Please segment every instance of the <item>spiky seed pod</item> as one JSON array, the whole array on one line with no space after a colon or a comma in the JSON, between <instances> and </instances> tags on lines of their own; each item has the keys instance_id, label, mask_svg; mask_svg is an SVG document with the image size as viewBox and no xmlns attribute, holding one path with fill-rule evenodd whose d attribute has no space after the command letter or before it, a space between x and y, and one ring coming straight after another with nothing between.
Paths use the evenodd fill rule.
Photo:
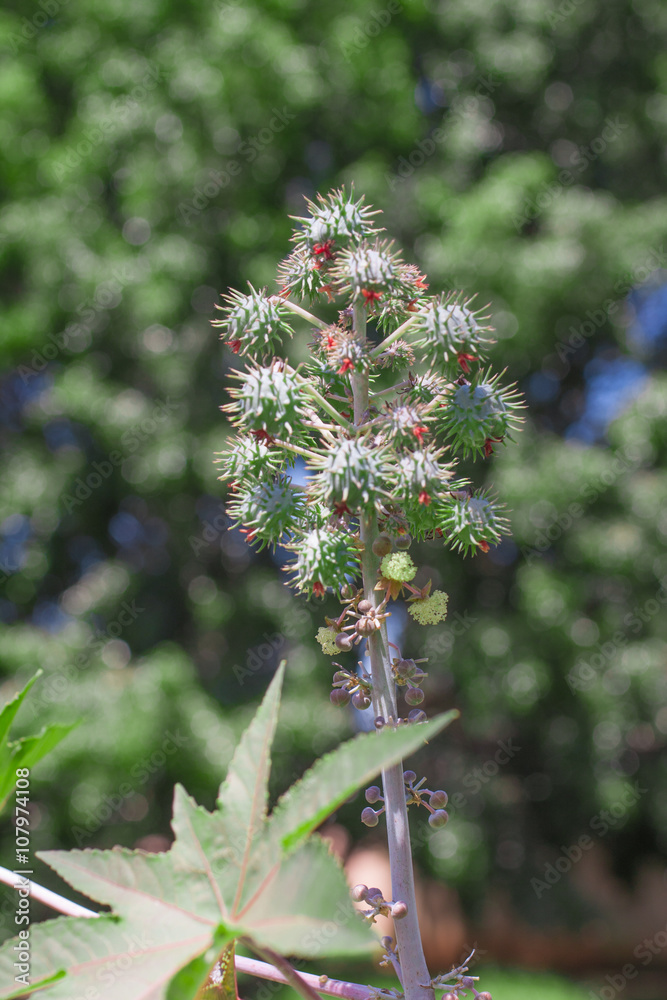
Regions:
<instances>
[{"instance_id":1,"label":"spiky seed pod","mask_svg":"<svg viewBox=\"0 0 667 1000\"><path fill-rule=\"evenodd\" d=\"M490 336L491 328L486 325L488 317L471 308L471 301L462 299L457 293L435 296L419 312L412 328L413 342L422 347L429 361L440 369L445 366L454 377L462 370L468 372L470 362L483 358L487 349L493 342Z\"/></svg>"},{"instance_id":2,"label":"spiky seed pod","mask_svg":"<svg viewBox=\"0 0 667 1000\"><path fill-rule=\"evenodd\" d=\"M429 431L428 422L434 418L428 414L424 413L424 408L419 405L410 404L403 400L399 400L393 403L386 404L381 414L380 433L387 439L399 445L411 447L423 442L423 437Z\"/></svg>"},{"instance_id":3,"label":"spiky seed pod","mask_svg":"<svg viewBox=\"0 0 667 1000\"><path fill-rule=\"evenodd\" d=\"M303 440L306 435L302 423L305 416L304 399L297 374L277 360L265 367L254 366L244 372L233 376L240 384L231 388L229 392L234 401L221 408L230 413L236 425L245 431L260 432L271 438Z\"/></svg>"},{"instance_id":4,"label":"spiky seed pod","mask_svg":"<svg viewBox=\"0 0 667 1000\"><path fill-rule=\"evenodd\" d=\"M320 340L320 345L326 354L328 365L336 371L338 375L342 375L349 371L364 372L369 368L369 359L367 349L357 339L353 331L333 326L324 332Z\"/></svg>"},{"instance_id":5,"label":"spiky seed pod","mask_svg":"<svg viewBox=\"0 0 667 1000\"><path fill-rule=\"evenodd\" d=\"M230 448L226 451L218 453L215 463L221 466L219 479L223 481L232 480L248 481L248 479L265 479L278 472L283 464L287 462L291 464L293 456L276 448L272 449L262 442L250 436L239 435L233 441Z\"/></svg>"},{"instance_id":6,"label":"spiky seed pod","mask_svg":"<svg viewBox=\"0 0 667 1000\"><path fill-rule=\"evenodd\" d=\"M423 404L427 404L432 402L440 397L445 393L448 384L445 378L441 375L432 371L430 371L420 376L410 375L409 379L410 383L410 387L405 393L406 401L412 405Z\"/></svg>"},{"instance_id":7,"label":"spiky seed pod","mask_svg":"<svg viewBox=\"0 0 667 1000\"><path fill-rule=\"evenodd\" d=\"M501 536L509 532L509 522L503 515L504 508L488 495L481 494L476 497L469 496L461 500L452 499L449 503L439 505L440 525L449 545L466 554L481 549L487 552L489 545L496 545L501 540Z\"/></svg>"},{"instance_id":8,"label":"spiky seed pod","mask_svg":"<svg viewBox=\"0 0 667 1000\"><path fill-rule=\"evenodd\" d=\"M303 226L292 238L295 243L311 252L315 246L321 245L334 241L336 246L343 247L350 245L357 245L363 240L378 232L372 225L373 217L380 213L364 204L364 197L355 200L353 190L347 195L342 189L331 193L325 197L319 194L317 202L306 201L311 217L295 219Z\"/></svg>"},{"instance_id":9,"label":"spiky seed pod","mask_svg":"<svg viewBox=\"0 0 667 1000\"><path fill-rule=\"evenodd\" d=\"M335 448L317 460L318 470L312 480L312 495L321 499L331 507L337 502L343 502L352 511L373 506L383 497L387 496L384 484L386 469L386 450L372 445L369 438L356 438L337 441Z\"/></svg>"},{"instance_id":10,"label":"spiky seed pod","mask_svg":"<svg viewBox=\"0 0 667 1000\"><path fill-rule=\"evenodd\" d=\"M252 544L259 543L259 551L269 544L273 549L285 534L290 533L305 513L305 496L303 492L292 487L290 480L285 477L279 477L272 482L252 483L236 492L226 507L231 518L246 529L248 542Z\"/></svg>"},{"instance_id":11,"label":"spiky seed pod","mask_svg":"<svg viewBox=\"0 0 667 1000\"><path fill-rule=\"evenodd\" d=\"M373 246L366 244L341 252L331 272L331 278L340 293L349 294L355 301L361 299L369 306L400 288L402 275L400 257L391 250L393 244L377 240Z\"/></svg>"},{"instance_id":12,"label":"spiky seed pod","mask_svg":"<svg viewBox=\"0 0 667 1000\"><path fill-rule=\"evenodd\" d=\"M443 452L426 449L417 449L398 456L392 481L392 485L396 496L400 498L409 521L416 506L430 506L433 499L443 496L452 475L452 465L440 465L438 460ZM406 536L399 536L400 540ZM402 547L397 544L397 549Z\"/></svg>"},{"instance_id":13,"label":"spiky seed pod","mask_svg":"<svg viewBox=\"0 0 667 1000\"><path fill-rule=\"evenodd\" d=\"M327 283L326 271L320 258L309 250L301 248L294 251L278 265L277 279L281 289L281 295L293 293L300 299L314 299Z\"/></svg>"},{"instance_id":14,"label":"spiky seed pod","mask_svg":"<svg viewBox=\"0 0 667 1000\"><path fill-rule=\"evenodd\" d=\"M477 452L487 456L492 453L492 444L511 436L511 432L523 420L519 411L523 408L520 395L513 386L503 389L499 383L500 375L493 376L488 372L480 375L471 383L453 386L448 393L445 406L438 411L442 418L442 428L453 444L466 457Z\"/></svg>"},{"instance_id":15,"label":"spiky seed pod","mask_svg":"<svg viewBox=\"0 0 667 1000\"><path fill-rule=\"evenodd\" d=\"M297 591L322 594L327 587L337 591L346 584L349 577L357 577L359 573L360 554L353 537L349 533L334 529L318 528L306 533L297 533L295 539L285 547L297 554L296 561L284 567L285 571L293 576L290 583Z\"/></svg>"},{"instance_id":16,"label":"spiky seed pod","mask_svg":"<svg viewBox=\"0 0 667 1000\"><path fill-rule=\"evenodd\" d=\"M375 360L378 367L394 370L400 368L410 367L415 364L415 354L411 346L401 339L388 346Z\"/></svg>"},{"instance_id":17,"label":"spiky seed pod","mask_svg":"<svg viewBox=\"0 0 667 1000\"><path fill-rule=\"evenodd\" d=\"M244 294L235 290L225 297L228 306L215 306L225 313L224 318L212 320L212 325L223 329L221 336L227 338L226 343L234 353L246 354L250 350L255 357L274 353L284 335L293 336L293 331L287 320L288 312L277 297L269 297L264 293L256 291L250 284L250 294Z\"/></svg>"}]
</instances>

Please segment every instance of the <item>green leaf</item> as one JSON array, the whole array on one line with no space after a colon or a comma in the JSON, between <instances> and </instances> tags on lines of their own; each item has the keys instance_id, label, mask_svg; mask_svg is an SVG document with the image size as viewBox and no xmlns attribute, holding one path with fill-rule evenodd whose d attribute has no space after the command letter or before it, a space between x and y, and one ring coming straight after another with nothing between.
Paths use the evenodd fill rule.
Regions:
<instances>
[{"instance_id":1,"label":"green leaf","mask_svg":"<svg viewBox=\"0 0 667 1000\"><path fill-rule=\"evenodd\" d=\"M57 972L42 979L38 982L34 980L34 975L32 965L29 975L30 983L29 987L31 996L32 995L52 984L66 977L66 973L64 969L57 970ZM4 1000L17 1000L26 996L26 986L21 986L14 992L8 995Z\"/></svg>"},{"instance_id":2,"label":"green leaf","mask_svg":"<svg viewBox=\"0 0 667 1000\"><path fill-rule=\"evenodd\" d=\"M0 753L4 750L10 727L16 715L28 692L35 682L43 672L40 668L31 679L27 683L22 690L15 695L13 699L5 704L0 712Z\"/></svg>"},{"instance_id":3,"label":"green leaf","mask_svg":"<svg viewBox=\"0 0 667 1000\"><path fill-rule=\"evenodd\" d=\"M19 768L31 768L58 744L78 723L67 725L55 724L44 728L40 733L12 742L6 742L11 725L29 690L42 673L41 668L14 698L4 706L0 712L0 812L5 805L16 786L17 775L15 771Z\"/></svg>"},{"instance_id":4,"label":"green leaf","mask_svg":"<svg viewBox=\"0 0 667 1000\"><path fill-rule=\"evenodd\" d=\"M366 784L382 770L392 766L412 753L456 719L459 713L454 709L425 723L392 729L385 727L378 732L360 734L317 761L309 771L282 796L273 812L269 826L271 836L278 838L284 850L291 850L300 843L336 809L360 788Z\"/></svg>"},{"instance_id":5,"label":"green leaf","mask_svg":"<svg viewBox=\"0 0 667 1000\"><path fill-rule=\"evenodd\" d=\"M105 1000L233 1000L230 973L213 983L209 977L219 959L231 956L230 948L240 937L247 946L308 958L364 953L375 945L375 935L353 906L343 870L322 840L308 837L331 811L385 767L393 765L447 725L457 713L448 713L428 723L358 736L319 762L281 800L271 818L266 820L271 746L274 735L284 668L282 664L256 715L240 741L213 813L196 804L179 785L175 790L173 822L175 840L169 852L157 854L121 849L40 852L39 856L75 889L114 909L93 919L66 917L33 926L31 933L32 980L47 982L48 1000L69 1000L103 984ZM0 984L0 1000L15 996L13 941L0 947ZM67 979L57 979L64 967Z\"/></svg>"}]
</instances>

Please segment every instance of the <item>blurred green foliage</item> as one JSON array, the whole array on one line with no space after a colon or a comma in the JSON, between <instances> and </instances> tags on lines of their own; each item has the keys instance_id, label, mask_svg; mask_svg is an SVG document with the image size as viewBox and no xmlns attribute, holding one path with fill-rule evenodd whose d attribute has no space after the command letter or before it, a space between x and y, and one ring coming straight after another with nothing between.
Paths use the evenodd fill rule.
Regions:
<instances>
[{"instance_id":1,"label":"blurred green foliage","mask_svg":"<svg viewBox=\"0 0 667 1000\"><path fill-rule=\"evenodd\" d=\"M8 700L39 665L46 673L17 727L84 721L35 773L33 847L158 845L168 831L173 782L210 806L233 747L282 654L290 665L274 779L277 791L347 733L352 719L328 705L331 668L313 638L335 601L305 603L290 594L270 553L252 554L228 522L213 460L228 433L219 408L232 358L209 327L216 300L230 286L272 284L276 262L288 253L289 215L303 213L303 198L350 181L385 213L382 223L429 276L431 291L458 287L488 303L499 340L494 360L526 392L530 419L518 442L489 460L487 480L511 506L514 541L466 562L435 544L420 547L421 574L450 593L451 625L428 631L409 626L404 653L430 655L427 708L460 707L463 719L420 759L424 770L455 802L447 830L417 839L418 864L460 889L470 913L477 913L489 889L505 889L532 922L582 924L596 917L566 877L538 900L529 883L636 780L649 789L604 837L616 872L630 880L641 862L667 847L665 663L667 620L656 596L667 573L665 483L667 385L654 354L639 355L625 293L662 278L667 207L661 184L667 128L666 8L655 0L554 4L548 0L405 0L397 14L368 0L322 5L290 0L245 3L100 0L28 6L9 0L0 15L1 283L5 308L0 357L0 524L2 700ZM625 407L591 413L590 374L633 354L642 372ZM339 812L356 839L362 836L358 802ZM498 740L522 748L498 768ZM307 330L292 347L296 360L306 352ZM11 907L3 906L1 934L11 931ZM11 855L11 837L5 831L1 856ZM584 422L589 444L571 433Z\"/></svg>"}]
</instances>

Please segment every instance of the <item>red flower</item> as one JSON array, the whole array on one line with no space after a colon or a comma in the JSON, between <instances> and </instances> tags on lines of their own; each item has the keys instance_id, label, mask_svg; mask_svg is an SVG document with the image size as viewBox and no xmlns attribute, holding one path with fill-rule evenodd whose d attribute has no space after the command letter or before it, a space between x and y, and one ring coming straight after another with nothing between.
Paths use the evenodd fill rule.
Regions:
<instances>
[{"instance_id":1,"label":"red flower","mask_svg":"<svg viewBox=\"0 0 667 1000\"><path fill-rule=\"evenodd\" d=\"M420 275L414 282L415 287L426 290L429 287L427 283L425 283L425 275Z\"/></svg>"},{"instance_id":2,"label":"red flower","mask_svg":"<svg viewBox=\"0 0 667 1000\"><path fill-rule=\"evenodd\" d=\"M327 349L331 349L335 347L335 342L333 337L331 333L330 332L327 336Z\"/></svg>"},{"instance_id":3,"label":"red flower","mask_svg":"<svg viewBox=\"0 0 667 1000\"><path fill-rule=\"evenodd\" d=\"M503 439L502 437L500 438L486 438L484 444L484 454L486 458L493 454L493 450L492 443L502 443Z\"/></svg>"},{"instance_id":4,"label":"red flower","mask_svg":"<svg viewBox=\"0 0 667 1000\"><path fill-rule=\"evenodd\" d=\"M286 286L284 286L279 293L279 297L286 299L289 298L289 297L291 293L291 289Z\"/></svg>"},{"instance_id":5,"label":"red flower","mask_svg":"<svg viewBox=\"0 0 667 1000\"><path fill-rule=\"evenodd\" d=\"M325 589L324 585L320 582L313 583L313 595L320 597L324 597L325 593Z\"/></svg>"},{"instance_id":6,"label":"red flower","mask_svg":"<svg viewBox=\"0 0 667 1000\"><path fill-rule=\"evenodd\" d=\"M419 503L428 506L431 502L431 498L427 491L423 490L419 494L418 499Z\"/></svg>"},{"instance_id":7,"label":"red flower","mask_svg":"<svg viewBox=\"0 0 667 1000\"><path fill-rule=\"evenodd\" d=\"M484 541L479 541L478 546L482 552L486 553L488 552L490 547L488 542Z\"/></svg>"},{"instance_id":8,"label":"red flower","mask_svg":"<svg viewBox=\"0 0 667 1000\"><path fill-rule=\"evenodd\" d=\"M369 305L376 301L380 300L382 293L372 290L362 289L361 291L367 305Z\"/></svg>"},{"instance_id":9,"label":"red flower","mask_svg":"<svg viewBox=\"0 0 667 1000\"><path fill-rule=\"evenodd\" d=\"M470 370L468 362L477 360L477 357L471 354L460 352L457 355L457 360L466 375Z\"/></svg>"},{"instance_id":10,"label":"red flower","mask_svg":"<svg viewBox=\"0 0 667 1000\"><path fill-rule=\"evenodd\" d=\"M332 293L332 287L330 284L326 284L320 287L320 292L324 292L328 297L328 301L331 302L334 300L334 296Z\"/></svg>"},{"instance_id":11,"label":"red flower","mask_svg":"<svg viewBox=\"0 0 667 1000\"><path fill-rule=\"evenodd\" d=\"M321 244L315 244L312 249L313 255L318 255L322 254L327 261L333 258L332 246L335 240L331 239Z\"/></svg>"},{"instance_id":12,"label":"red flower","mask_svg":"<svg viewBox=\"0 0 667 1000\"><path fill-rule=\"evenodd\" d=\"M413 433L423 447L423 436L428 430L428 428L424 426L418 425L413 428Z\"/></svg>"},{"instance_id":13,"label":"red flower","mask_svg":"<svg viewBox=\"0 0 667 1000\"><path fill-rule=\"evenodd\" d=\"M274 438L264 429L259 430L251 430L250 434L254 436L257 441L265 443L268 446L274 444Z\"/></svg>"},{"instance_id":14,"label":"red flower","mask_svg":"<svg viewBox=\"0 0 667 1000\"><path fill-rule=\"evenodd\" d=\"M342 364L337 373L339 374L343 374L348 371L354 368L352 360L348 358L345 358Z\"/></svg>"},{"instance_id":15,"label":"red flower","mask_svg":"<svg viewBox=\"0 0 667 1000\"><path fill-rule=\"evenodd\" d=\"M238 339L227 342L227 346L229 346L233 353L237 354L242 346L242 340Z\"/></svg>"},{"instance_id":16,"label":"red flower","mask_svg":"<svg viewBox=\"0 0 667 1000\"><path fill-rule=\"evenodd\" d=\"M418 311L417 300L418 299L414 298L409 300L406 309L412 312Z\"/></svg>"},{"instance_id":17,"label":"red flower","mask_svg":"<svg viewBox=\"0 0 667 1000\"><path fill-rule=\"evenodd\" d=\"M340 517L344 514L352 514L347 504L343 501L338 501L334 503L334 508L336 515Z\"/></svg>"}]
</instances>

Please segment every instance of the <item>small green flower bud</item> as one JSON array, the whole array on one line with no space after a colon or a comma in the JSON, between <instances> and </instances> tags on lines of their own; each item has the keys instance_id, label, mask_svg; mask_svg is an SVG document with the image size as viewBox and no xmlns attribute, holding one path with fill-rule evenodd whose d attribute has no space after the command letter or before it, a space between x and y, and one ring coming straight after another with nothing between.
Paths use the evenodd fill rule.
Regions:
<instances>
[{"instance_id":1,"label":"small green flower bud","mask_svg":"<svg viewBox=\"0 0 667 1000\"><path fill-rule=\"evenodd\" d=\"M353 640L346 634L341 632L336 636L335 643L339 650L344 651L350 651L353 646Z\"/></svg>"},{"instance_id":2,"label":"small green flower bud","mask_svg":"<svg viewBox=\"0 0 667 1000\"><path fill-rule=\"evenodd\" d=\"M337 688L330 692L330 700L332 704L338 707L342 707L348 704L350 700L350 695L345 689Z\"/></svg>"},{"instance_id":3,"label":"small green flower bud","mask_svg":"<svg viewBox=\"0 0 667 1000\"><path fill-rule=\"evenodd\" d=\"M378 536L373 543L372 548L373 553L378 557L382 557L389 554L392 550L392 541L388 534L383 533Z\"/></svg>"},{"instance_id":4,"label":"small green flower bud","mask_svg":"<svg viewBox=\"0 0 667 1000\"><path fill-rule=\"evenodd\" d=\"M431 827L438 829L443 827L447 822L449 817L447 812L444 810L437 810L430 815L428 821Z\"/></svg>"},{"instance_id":5,"label":"small green flower bud","mask_svg":"<svg viewBox=\"0 0 667 1000\"><path fill-rule=\"evenodd\" d=\"M416 706L424 700L424 693L420 688L414 687L409 687L405 693L405 699L408 705Z\"/></svg>"},{"instance_id":6,"label":"small green flower bud","mask_svg":"<svg viewBox=\"0 0 667 1000\"><path fill-rule=\"evenodd\" d=\"M357 610L359 614L365 615L372 610L373 606L371 602L367 600L360 600L357 606Z\"/></svg>"},{"instance_id":7,"label":"small green flower bud","mask_svg":"<svg viewBox=\"0 0 667 1000\"><path fill-rule=\"evenodd\" d=\"M394 919L400 919L406 916L408 911L407 905L402 901L398 901L392 906L390 911L391 915Z\"/></svg>"},{"instance_id":8,"label":"small green flower bud","mask_svg":"<svg viewBox=\"0 0 667 1000\"><path fill-rule=\"evenodd\" d=\"M359 710L365 710L370 706L371 702L370 698L362 691L357 691L352 696L351 700L354 707Z\"/></svg>"},{"instance_id":9,"label":"small green flower bud","mask_svg":"<svg viewBox=\"0 0 667 1000\"><path fill-rule=\"evenodd\" d=\"M436 790L430 797L430 804L435 810L444 808L447 804L448 800L448 796L446 792L442 790Z\"/></svg>"},{"instance_id":10,"label":"small green flower bud","mask_svg":"<svg viewBox=\"0 0 667 1000\"><path fill-rule=\"evenodd\" d=\"M356 902L360 902L365 900L367 896L368 891L368 887L364 884L356 884L351 891L352 899Z\"/></svg>"},{"instance_id":11,"label":"small green flower bud","mask_svg":"<svg viewBox=\"0 0 667 1000\"><path fill-rule=\"evenodd\" d=\"M379 801L382 797L380 788L377 786L371 786L365 790L365 795L366 800L369 804L373 804Z\"/></svg>"},{"instance_id":12,"label":"small green flower bud","mask_svg":"<svg viewBox=\"0 0 667 1000\"><path fill-rule=\"evenodd\" d=\"M406 784L412 784L416 779L416 773L412 770L407 770L403 772L403 779Z\"/></svg>"},{"instance_id":13,"label":"small green flower bud","mask_svg":"<svg viewBox=\"0 0 667 1000\"><path fill-rule=\"evenodd\" d=\"M361 820L363 824L371 828L377 826L379 820L376 812L371 807L367 807L362 811Z\"/></svg>"},{"instance_id":14,"label":"small green flower bud","mask_svg":"<svg viewBox=\"0 0 667 1000\"><path fill-rule=\"evenodd\" d=\"M412 723L421 723L427 720L427 715L423 710L417 709L412 709L408 715L408 721Z\"/></svg>"}]
</instances>

